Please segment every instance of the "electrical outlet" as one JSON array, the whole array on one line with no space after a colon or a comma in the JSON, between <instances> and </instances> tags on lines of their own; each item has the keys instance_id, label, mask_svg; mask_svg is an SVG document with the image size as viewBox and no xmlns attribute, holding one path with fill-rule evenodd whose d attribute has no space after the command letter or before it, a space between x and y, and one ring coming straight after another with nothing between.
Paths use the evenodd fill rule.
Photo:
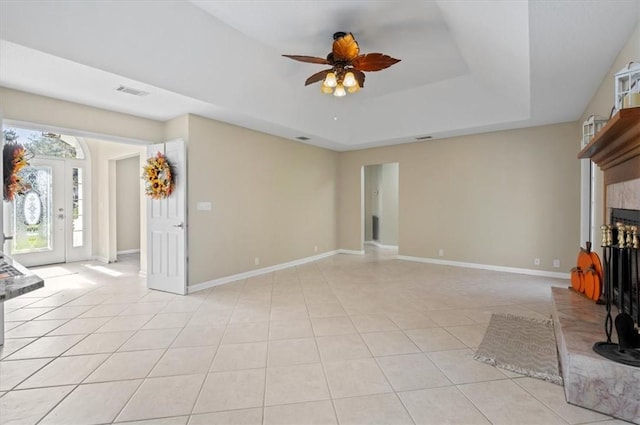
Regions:
<instances>
[{"instance_id":1,"label":"electrical outlet","mask_svg":"<svg viewBox=\"0 0 640 425\"><path fill-rule=\"evenodd\" d=\"M443 250L442 248L438 250L438 256L443 257L444 255L444 248Z\"/></svg>"},{"instance_id":2,"label":"electrical outlet","mask_svg":"<svg viewBox=\"0 0 640 425\"><path fill-rule=\"evenodd\" d=\"M553 262L553 267L555 268L559 268L560 266L560 260L558 259L554 259Z\"/></svg>"},{"instance_id":3,"label":"electrical outlet","mask_svg":"<svg viewBox=\"0 0 640 425\"><path fill-rule=\"evenodd\" d=\"M255 257L254 263L256 264L254 265L258 265L260 264L260 260L259 257Z\"/></svg>"},{"instance_id":4,"label":"electrical outlet","mask_svg":"<svg viewBox=\"0 0 640 425\"><path fill-rule=\"evenodd\" d=\"M314 252L317 253L318 251L318 247L316 244L314 247Z\"/></svg>"},{"instance_id":5,"label":"electrical outlet","mask_svg":"<svg viewBox=\"0 0 640 425\"><path fill-rule=\"evenodd\" d=\"M538 258L535 258L534 261L534 265L536 266L540 266L541 262L542 261Z\"/></svg>"}]
</instances>

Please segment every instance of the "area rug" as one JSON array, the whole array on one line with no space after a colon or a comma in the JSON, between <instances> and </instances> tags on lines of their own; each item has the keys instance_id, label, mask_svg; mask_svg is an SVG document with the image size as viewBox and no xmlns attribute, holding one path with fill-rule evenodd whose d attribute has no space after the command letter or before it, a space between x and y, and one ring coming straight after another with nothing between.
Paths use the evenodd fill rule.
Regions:
<instances>
[{"instance_id":1,"label":"area rug","mask_svg":"<svg viewBox=\"0 0 640 425\"><path fill-rule=\"evenodd\" d=\"M551 319L542 320L508 314L493 314L484 337L474 356L475 359L509 371L554 383L560 385L564 385L560 373L553 323Z\"/></svg>"}]
</instances>

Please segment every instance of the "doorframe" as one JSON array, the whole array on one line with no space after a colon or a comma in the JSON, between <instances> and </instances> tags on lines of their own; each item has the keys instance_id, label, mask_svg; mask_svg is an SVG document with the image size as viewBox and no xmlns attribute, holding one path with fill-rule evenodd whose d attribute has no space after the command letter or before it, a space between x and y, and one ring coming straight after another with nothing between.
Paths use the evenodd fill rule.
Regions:
<instances>
[{"instance_id":1,"label":"doorframe","mask_svg":"<svg viewBox=\"0 0 640 425\"><path fill-rule=\"evenodd\" d=\"M361 238L362 248L365 244L377 246L383 248L389 248L398 249L399 253L400 245L400 222L401 224L400 216L401 212L400 205L401 207L400 196L400 161L391 161L389 162L367 164L363 164L361 167L361 224ZM397 192L398 196L397 203L397 245L387 245L383 244L378 241L366 241L366 221L365 214L366 216L365 204L366 206L365 197L367 196L366 189L366 179L365 168L371 166L382 166L388 164L398 164L398 183Z\"/></svg>"},{"instance_id":2,"label":"doorframe","mask_svg":"<svg viewBox=\"0 0 640 425\"><path fill-rule=\"evenodd\" d=\"M151 141L124 137L58 126L45 124L40 124L27 121L8 119L5 118L2 122L2 126L23 128L35 131L49 132L77 137L81 140L82 146L85 151L86 158L89 168L90 181L93 181L93 175L96 171L91 167L93 160L90 150L84 139L94 139L100 141L140 146L140 147L156 143ZM94 201L92 187L89 187L89 194L91 197L91 211L89 223L90 229L89 238L87 242L89 246L90 255L89 259L108 263L109 259L98 254L93 244L95 239L92 234L97 229L92 225L98 221L97 216L99 206L93 205ZM140 276L146 275L146 240L141 240L140 263ZM146 215L146 202L142 202L144 197L141 192L141 233L143 224L142 217ZM146 233L146 227L143 232Z\"/></svg>"},{"instance_id":3,"label":"doorframe","mask_svg":"<svg viewBox=\"0 0 640 425\"><path fill-rule=\"evenodd\" d=\"M64 212L64 223L65 231L63 237L64 252L63 256L64 262L71 262L92 259L92 204L91 191L84 191L83 199L85 219L83 223L83 245L77 248L73 248L73 226L71 181L71 173L73 168L83 168L84 188L91 187L92 160L91 153L83 137L61 129L12 120L2 120L1 127L17 128L35 132L51 132L75 137L84 158L64 158L45 155L37 156L32 158L42 162L52 161L62 164L61 171L63 175L61 178L64 191L63 198ZM1 215L3 228L4 232L4 217ZM2 207L3 213L5 205L3 203ZM51 214L58 214L55 210Z\"/></svg>"},{"instance_id":4,"label":"doorframe","mask_svg":"<svg viewBox=\"0 0 640 425\"><path fill-rule=\"evenodd\" d=\"M109 262L117 261L118 249L118 230L117 215L119 206L117 200L117 165L118 161L125 160L131 158L137 158L140 166L143 160L144 152L132 153L108 159L108 180L109 202L109 233L108 244ZM141 256L143 245L146 245L146 231L143 231L143 214L146 214L141 205L146 204L142 187L140 187L140 212L138 217L140 228L139 238L140 250ZM146 274L146 272L140 270L140 274Z\"/></svg>"}]
</instances>

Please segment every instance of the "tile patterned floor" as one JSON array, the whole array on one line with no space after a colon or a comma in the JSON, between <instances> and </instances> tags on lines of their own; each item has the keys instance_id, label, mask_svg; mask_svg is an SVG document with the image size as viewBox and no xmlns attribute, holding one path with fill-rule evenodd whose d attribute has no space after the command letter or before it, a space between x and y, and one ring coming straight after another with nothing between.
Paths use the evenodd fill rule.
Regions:
<instances>
[{"instance_id":1,"label":"tile patterned floor","mask_svg":"<svg viewBox=\"0 0 640 425\"><path fill-rule=\"evenodd\" d=\"M550 286L568 286L566 281L520 275L423 264L395 260L393 251L367 247L365 256L338 255L317 262L213 288L184 297L147 290L144 279L137 277L138 262L134 256L123 256L120 262L108 265L91 262L43 267L36 272L46 279L44 288L6 302L6 343L0 350L0 424L102 424L119 423L152 425L245 424L587 424L615 425L625 423L566 403L561 387L496 369L471 359L493 312L508 312L540 318L550 315Z\"/></svg>"}]
</instances>

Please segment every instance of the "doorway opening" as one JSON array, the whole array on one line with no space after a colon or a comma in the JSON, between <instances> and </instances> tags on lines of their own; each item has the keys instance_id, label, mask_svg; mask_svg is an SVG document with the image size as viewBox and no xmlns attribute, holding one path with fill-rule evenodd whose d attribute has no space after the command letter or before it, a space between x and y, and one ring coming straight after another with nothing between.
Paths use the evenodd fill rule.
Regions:
<instances>
[{"instance_id":1,"label":"doorway opening","mask_svg":"<svg viewBox=\"0 0 640 425\"><path fill-rule=\"evenodd\" d=\"M399 162L363 166L363 186L364 204L363 208L364 244L397 250L399 243Z\"/></svg>"},{"instance_id":2,"label":"doorway opening","mask_svg":"<svg viewBox=\"0 0 640 425\"><path fill-rule=\"evenodd\" d=\"M142 196L139 184L132 184L140 179L140 163L141 155L135 155L126 158L115 160L115 176L116 220L115 224L116 230L116 255L117 261L129 260L140 256L141 240L140 213L141 209L140 207Z\"/></svg>"},{"instance_id":3,"label":"doorway opening","mask_svg":"<svg viewBox=\"0 0 640 425\"><path fill-rule=\"evenodd\" d=\"M29 165L21 170L20 177L27 184L25 193L16 197L12 202L3 202L2 226L4 233L13 239L6 240L2 250L27 267L92 260L108 263L117 261L118 241L118 224L126 220L133 223L122 234L127 234L133 245L122 250L137 250L140 271L146 270L146 252L141 252L146 244L145 198L141 193L140 162L146 154L146 145L136 142L121 141L115 142L96 138L70 130L55 129L29 124L5 121L3 128L4 143L17 142L26 148L29 156ZM129 194L137 189L137 199L121 197L117 184L130 189ZM131 159L122 177L118 176L116 168L119 160Z\"/></svg>"}]
</instances>

